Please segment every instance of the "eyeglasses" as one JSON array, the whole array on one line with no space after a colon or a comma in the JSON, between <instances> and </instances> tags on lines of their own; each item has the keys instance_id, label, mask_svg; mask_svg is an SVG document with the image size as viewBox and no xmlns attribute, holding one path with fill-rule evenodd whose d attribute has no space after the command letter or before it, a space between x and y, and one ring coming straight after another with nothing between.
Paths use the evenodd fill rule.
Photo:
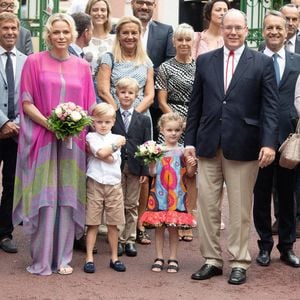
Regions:
<instances>
[{"instance_id":1,"label":"eyeglasses","mask_svg":"<svg viewBox=\"0 0 300 300\"><path fill-rule=\"evenodd\" d=\"M0 4L0 7L4 9L9 8L13 9L17 6L13 3L10 3L4 2Z\"/></svg>"},{"instance_id":2,"label":"eyeglasses","mask_svg":"<svg viewBox=\"0 0 300 300\"><path fill-rule=\"evenodd\" d=\"M241 33L246 27L247 26L241 27L243 26L233 26L227 25L229 26L224 26L222 27L224 31L228 32L232 32L234 29L236 33Z\"/></svg>"},{"instance_id":3,"label":"eyeglasses","mask_svg":"<svg viewBox=\"0 0 300 300\"><path fill-rule=\"evenodd\" d=\"M146 5L148 7L152 7L154 6L154 2L148 1L142 1L139 0L135 1L135 2L137 6L141 6Z\"/></svg>"}]
</instances>

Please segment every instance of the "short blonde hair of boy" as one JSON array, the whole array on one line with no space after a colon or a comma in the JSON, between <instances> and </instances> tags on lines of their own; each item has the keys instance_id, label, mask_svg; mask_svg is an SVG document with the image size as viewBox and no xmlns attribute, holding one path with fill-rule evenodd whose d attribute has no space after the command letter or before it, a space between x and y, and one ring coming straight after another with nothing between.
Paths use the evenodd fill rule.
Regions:
<instances>
[{"instance_id":1,"label":"short blonde hair of boy","mask_svg":"<svg viewBox=\"0 0 300 300\"><path fill-rule=\"evenodd\" d=\"M193 39L194 41L194 30L192 26L186 23L182 23L178 25L178 26L175 30L173 34L173 41L178 38L181 37L190 37L192 41Z\"/></svg>"},{"instance_id":2,"label":"short blonde hair of boy","mask_svg":"<svg viewBox=\"0 0 300 300\"><path fill-rule=\"evenodd\" d=\"M184 117L182 117L179 113L175 112L170 112L162 115L158 121L158 123L157 125L159 130L161 130L167 125L165 124L171 121L174 121L178 122L181 128L183 129L184 127L185 122Z\"/></svg>"},{"instance_id":3,"label":"short blonde hair of boy","mask_svg":"<svg viewBox=\"0 0 300 300\"><path fill-rule=\"evenodd\" d=\"M98 118L105 116L110 116L115 119L116 117L116 112L113 106L110 104L103 102L102 103L96 104L92 112L92 117L100 117Z\"/></svg>"},{"instance_id":4,"label":"short blonde hair of boy","mask_svg":"<svg viewBox=\"0 0 300 300\"><path fill-rule=\"evenodd\" d=\"M133 88L135 90L135 94L138 95L139 90L139 86L137 80L133 78L129 77L125 77L117 81L116 86L116 88L117 92L122 89L127 88Z\"/></svg>"}]
</instances>

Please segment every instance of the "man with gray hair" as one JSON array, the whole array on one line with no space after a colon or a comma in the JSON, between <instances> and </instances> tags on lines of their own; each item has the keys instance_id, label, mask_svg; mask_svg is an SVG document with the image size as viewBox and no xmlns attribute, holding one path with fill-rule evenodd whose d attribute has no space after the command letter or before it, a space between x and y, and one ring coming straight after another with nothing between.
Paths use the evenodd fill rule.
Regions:
<instances>
[{"instance_id":1,"label":"man with gray hair","mask_svg":"<svg viewBox=\"0 0 300 300\"><path fill-rule=\"evenodd\" d=\"M278 94L273 64L271 58L247 47L245 43L248 32L247 21L244 13L235 9L230 9L223 17L221 29L224 41L224 47L201 55L197 59L194 85L189 107L185 135L185 156L198 157L198 170L199 232L201 239L200 247L201 253L205 260L205 264L191 276L195 280L204 280L223 274L223 264L222 251L220 243L221 201L224 181L226 183L229 207L229 216L228 249L231 256L230 260L231 270L228 283L238 285L246 282L246 271L252 262L249 250L249 237L251 225L252 199L254 186L259 168L265 168L274 160L277 139L278 107Z\"/></svg>"}]
</instances>

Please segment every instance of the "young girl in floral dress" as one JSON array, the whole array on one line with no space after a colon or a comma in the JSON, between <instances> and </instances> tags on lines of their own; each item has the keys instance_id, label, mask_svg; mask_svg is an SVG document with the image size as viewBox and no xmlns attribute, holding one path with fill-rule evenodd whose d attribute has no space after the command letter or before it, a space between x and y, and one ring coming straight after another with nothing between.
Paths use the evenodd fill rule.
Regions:
<instances>
[{"instance_id":1,"label":"young girl in floral dress","mask_svg":"<svg viewBox=\"0 0 300 300\"><path fill-rule=\"evenodd\" d=\"M165 151L163 157L156 162L149 165L149 169L150 175L154 177L148 201L147 211L143 215L141 220L144 226L150 228L155 228L156 258L152 267L152 271L157 272L162 271L164 264L163 252L165 227L169 232L169 243L170 253L168 263L167 272L172 273L178 272L179 268L177 259L178 237L178 229L188 229L196 226L195 218L187 212L186 204L187 200L187 193L185 181L186 176L194 176L196 169L196 161L193 157L185 158L183 154L184 148L177 143L183 131L184 121L182 117L177 113L169 112L171 113L163 114L158 123L159 128L165 139L164 147Z\"/></svg>"}]
</instances>

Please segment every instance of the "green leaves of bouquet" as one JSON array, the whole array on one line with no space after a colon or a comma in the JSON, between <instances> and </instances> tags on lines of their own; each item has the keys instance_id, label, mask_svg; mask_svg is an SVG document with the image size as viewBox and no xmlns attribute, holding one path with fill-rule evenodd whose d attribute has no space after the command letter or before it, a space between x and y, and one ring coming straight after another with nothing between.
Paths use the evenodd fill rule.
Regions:
<instances>
[{"instance_id":1,"label":"green leaves of bouquet","mask_svg":"<svg viewBox=\"0 0 300 300\"><path fill-rule=\"evenodd\" d=\"M52 112L47 121L49 129L53 131L58 139L64 139L68 137L79 135L83 131L86 126L91 125L92 121L91 117L89 117L85 111L79 106L71 102L62 103L57 106Z\"/></svg>"}]
</instances>

